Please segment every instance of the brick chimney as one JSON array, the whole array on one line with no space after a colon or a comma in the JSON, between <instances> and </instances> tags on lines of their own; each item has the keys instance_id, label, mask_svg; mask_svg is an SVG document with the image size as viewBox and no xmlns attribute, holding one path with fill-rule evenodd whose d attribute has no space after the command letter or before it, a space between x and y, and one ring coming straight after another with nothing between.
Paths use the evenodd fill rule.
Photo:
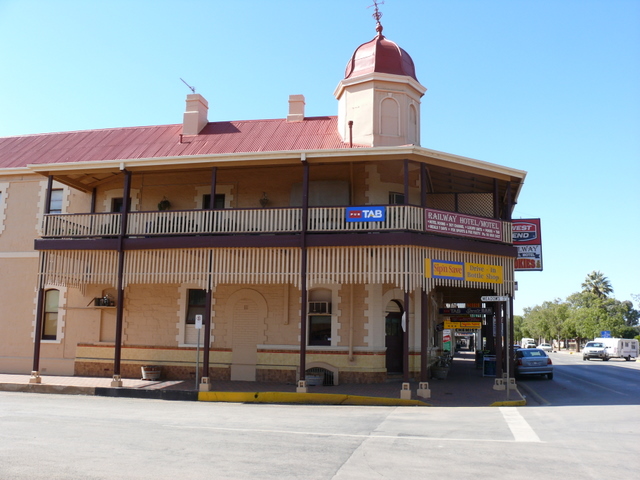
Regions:
<instances>
[{"instance_id":1,"label":"brick chimney","mask_svg":"<svg viewBox=\"0 0 640 480\"><path fill-rule=\"evenodd\" d=\"M186 110L183 117L183 124L182 135L197 135L207 125L208 121L207 115L208 113L208 102L201 94L188 94L186 101Z\"/></svg>"},{"instance_id":2,"label":"brick chimney","mask_svg":"<svg viewBox=\"0 0 640 480\"><path fill-rule=\"evenodd\" d=\"M304 95L289 95L289 113L287 117L287 122L298 122L304 120L304 114L305 100Z\"/></svg>"}]
</instances>

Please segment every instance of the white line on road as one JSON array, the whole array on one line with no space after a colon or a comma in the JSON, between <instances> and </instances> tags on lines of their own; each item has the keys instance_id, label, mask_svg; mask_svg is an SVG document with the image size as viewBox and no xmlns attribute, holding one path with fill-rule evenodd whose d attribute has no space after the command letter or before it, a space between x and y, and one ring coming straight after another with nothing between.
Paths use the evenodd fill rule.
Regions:
<instances>
[{"instance_id":1,"label":"white line on road","mask_svg":"<svg viewBox=\"0 0 640 480\"><path fill-rule=\"evenodd\" d=\"M348 437L357 438L407 440L432 441L475 442L485 442L512 443L513 440L478 438L433 437L405 434L385 435L373 433L369 434L347 434L339 433L292 431L288 430L266 429L232 428L205 426L169 425L168 424L163 427L173 428L196 429L202 429L220 431L226 431L244 433L254 433L275 434L296 435L326 437ZM532 440L516 439L516 441L533 441L540 442L536 435L536 440Z\"/></svg>"},{"instance_id":2,"label":"white line on road","mask_svg":"<svg viewBox=\"0 0 640 480\"><path fill-rule=\"evenodd\" d=\"M516 442L541 442L541 441L533 429L528 423L520 414L517 408L513 407L499 407L502 414L513 435Z\"/></svg>"}]
</instances>

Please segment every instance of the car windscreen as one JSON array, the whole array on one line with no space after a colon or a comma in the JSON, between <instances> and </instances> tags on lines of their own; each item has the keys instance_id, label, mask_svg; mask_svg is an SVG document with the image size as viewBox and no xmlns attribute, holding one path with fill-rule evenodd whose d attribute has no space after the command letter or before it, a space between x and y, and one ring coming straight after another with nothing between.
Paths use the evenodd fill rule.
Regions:
<instances>
[{"instance_id":1,"label":"car windscreen","mask_svg":"<svg viewBox=\"0 0 640 480\"><path fill-rule=\"evenodd\" d=\"M528 350L522 350L521 352L523 357L545 357L546 355L543 351L539 350L534 350L530 349Z\"/></svg>"}]
</instances>

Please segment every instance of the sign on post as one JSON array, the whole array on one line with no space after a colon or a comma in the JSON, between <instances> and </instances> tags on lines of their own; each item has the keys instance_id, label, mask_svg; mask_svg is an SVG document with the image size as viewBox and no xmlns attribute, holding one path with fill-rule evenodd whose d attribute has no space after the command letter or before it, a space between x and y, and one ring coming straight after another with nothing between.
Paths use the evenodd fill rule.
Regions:
<instances>
[{"instance_id":1,"label":"sign on post","mask_svg":"<svg viewBox=\"0 0 640 480\"><path fill-rule=\"evenodd\" d=\"M482 302L505 302L509 300L509 296L482 296L481 299Z\"/></svg>"},{"instance_id":2,"label":"sign on post","mask_svg":"<svg viewBox=\"0 0 640 480\"><path fill-rule=\"evenodd\" d=\"M199 314L195 315L195 328L198 329L202 329L203 325L203 315Z\"/></svg>"}]
</instances>

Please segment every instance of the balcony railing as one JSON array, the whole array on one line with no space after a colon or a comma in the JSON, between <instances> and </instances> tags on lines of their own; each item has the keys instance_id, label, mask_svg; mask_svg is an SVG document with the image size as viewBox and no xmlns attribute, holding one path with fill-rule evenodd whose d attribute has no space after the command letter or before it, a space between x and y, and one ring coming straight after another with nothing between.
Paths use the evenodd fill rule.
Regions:
<instances>
[{"instance_id":1,"label":"balcony railing","mask_svg":"<svg viewBox=\"0 0 640 480\"><path fill-rule=\"evenodd\" d=\"M237 209L131 212L128 216L126 236L141 237L177 235L245 234L268 233L296 233L302 231L302 208L266 208L264 209ZM416 206L393 205L386 207L386 219L382 221L348 222L346 218L346 207L310 207L308 213L307 231L315 233L381 231L409 231L420 232L424 231L424 209ZM94 214L57 214L45 215L43 238L86 238L119 236L121 229L121 213L96 213ZM502 222L502 232L503 242L512 243L511 222Z\"/></svg>"}]
</instances>

